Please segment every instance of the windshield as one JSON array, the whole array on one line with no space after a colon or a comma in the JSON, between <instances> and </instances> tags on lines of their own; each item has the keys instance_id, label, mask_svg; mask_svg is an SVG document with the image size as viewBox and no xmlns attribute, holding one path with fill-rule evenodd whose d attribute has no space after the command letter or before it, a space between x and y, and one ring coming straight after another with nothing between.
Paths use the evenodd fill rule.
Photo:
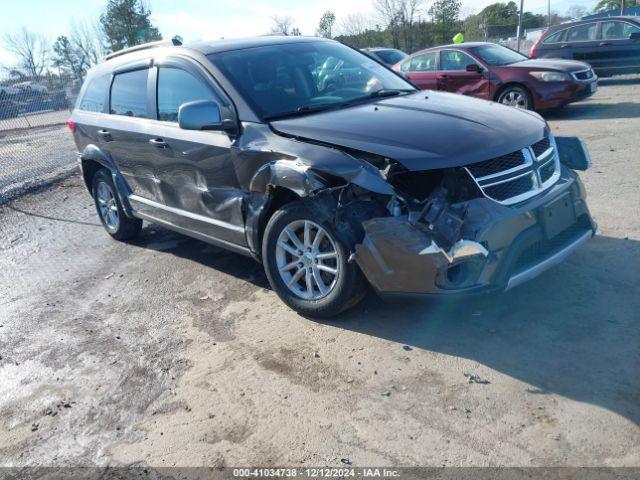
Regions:
<instances>
[{"instance_id":1,"label":"windshield","mask_svg":"<svg viewBox=\"0 0 640 480\"><path fill-rule=\"evenodd\" d=\"M471 47L467 49L476 55L489 65L498 66L507 65L523 61L528 59L528 57L506 47L498 45L483 45L479 46Z\"/></svg>"},{"instance_id":2,"label":"windshield","mask_svg":"<svg viewBox=\"0 0 640 480\"><path fill-rule=\"evenodd\" d=\"M297 113L304 114L323 109L336 108L354 101L384 94L398 94L405 91L415 91L415 87L397 75L365 55L338 43L318 41L282 44L236 50L213 54L208 57L223 73L262 119L266 120Z\"/></svg>"},{"instance_id":3,"label":"windshield","mask_svg":"<svg viewBox=\"0 0 640 480\"><path fill-rule=\"evenodd\" d=\"M403 59L408 56L408 55L398 50L381 50L372 52L380 58L385 63L390 65L394 65L399 62Z\"/></svg>"}]
</instances>

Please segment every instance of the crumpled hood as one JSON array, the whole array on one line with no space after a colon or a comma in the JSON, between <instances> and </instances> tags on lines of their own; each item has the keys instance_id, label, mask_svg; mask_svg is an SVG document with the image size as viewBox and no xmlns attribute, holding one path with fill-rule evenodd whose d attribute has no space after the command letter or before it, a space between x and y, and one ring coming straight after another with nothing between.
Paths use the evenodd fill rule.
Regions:
<instances>
[{"instance_id":1,"label":"crumpled hood","mask_svg":"<svg viewBox=\"0 0 640 480\"><path fill-rule=\"evenodd\" d=\"M410 170L423 170L461 166L507 154L530 145L542 139L545 133L546 123L538 114L495 103L454 94L431 91L422 91L410 95L389 98L351 107L272 122L272 126L277 132L303 140L307 139L375 154L396 160Z\"/></svg>"},{"instance_id":2,"label":"crumpled hood","mask_svg":"<svg viewBox=\"0 0 640 480\"><path fill-rule=\"evenodd\" d=\"M592 68L586 63L572 60L556 59L531 59L509 65L501 68L523 68L533 70L537 69L546 70L550 70L566 72L574 72Z\"/></svg>"}]
</instances>

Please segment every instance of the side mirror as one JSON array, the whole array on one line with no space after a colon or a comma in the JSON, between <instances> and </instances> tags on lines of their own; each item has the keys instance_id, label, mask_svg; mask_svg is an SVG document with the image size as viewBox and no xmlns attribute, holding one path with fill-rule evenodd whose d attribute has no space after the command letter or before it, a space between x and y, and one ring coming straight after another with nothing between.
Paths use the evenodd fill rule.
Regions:
<instances>
[{"instance_id":1,"label":"side mirror","mask_svg":"<svg viewBox=\"0 0 640 480\"><path fill-rule=\"evenodd\" d=\"M180 106L178 112L178 123L180 128L187 130L211 130L226 131L233 130L235 126L234 122L228 119L222 120L219 105L212 101L202 100L184 103Z\"/></svg>"},{"instance_id":2,"label":"side mirror","mask_svg":"<svg viewBox=\"0 0 640 480\"><path fill-rule=\"evenodd\" d=\"M468 72L472 72L479 73L483 70L481 68L478 64L472 63L474 64L470 64L466 65L466 71Z\"/></svg>"},{"instance_id":3,"label":"side mirror","mask_svg":"<svg viewBox=\"0 0 640 480\"><path fill-rule=\"evenodd\" d=\"M629 34L629 39L632 40L636 41L640 40L640 32L633 32Z\"/></svg>"}]
</instances>

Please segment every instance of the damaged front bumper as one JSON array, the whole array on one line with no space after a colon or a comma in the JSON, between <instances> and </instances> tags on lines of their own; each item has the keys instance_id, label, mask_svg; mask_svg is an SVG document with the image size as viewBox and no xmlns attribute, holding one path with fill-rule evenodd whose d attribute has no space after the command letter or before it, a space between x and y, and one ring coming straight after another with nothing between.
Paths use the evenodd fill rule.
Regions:
<instances>
[{"instance_id":1,"label":"damaged front bumper","mask_svg":"<svg viewBox=\"0 0 640 480\"><path fill-rule=\"evenodd\" d=\"M596 227L587 208L584 189L577 175L567 168L562 168L561 176L555 185L539 195L518 206L504 206L486 198L477 198L464 203L468 213L459 240L448 249L441 248L429 230L417 226L405 216L373 218L362 223L366 234L363 241L356 245L356 261L373 287L382 295L439 295L466 294L508 290L536 276L562 260L595 234Z\"/></svg>"}]
</instances>

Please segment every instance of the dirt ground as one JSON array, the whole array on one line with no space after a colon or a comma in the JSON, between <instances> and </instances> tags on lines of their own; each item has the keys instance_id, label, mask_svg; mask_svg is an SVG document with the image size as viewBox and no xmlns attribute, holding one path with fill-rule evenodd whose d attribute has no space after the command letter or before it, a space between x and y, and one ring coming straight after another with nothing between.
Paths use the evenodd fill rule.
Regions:
<instances>
[{"instance_id":1,"label":"dirt ground","mask_svg":"<svg viewBox=\"0 0 640 480\"><path fill-rule=\"evenodd\" d=\"M318 322L302 318L283 305L268 287L260 266L254 261L147 224L141 237L130 245L112 241L101 229L91 200L77 177L0 207L0 466L50 465L263 466L379 465L640 466L640 144L640 76L602 81L595 97L547 115L556 135L580 135L590 148L594 168L583 174L593 215L599 224L599 234L565 263L509 293L454 303L402 301L386 303L373 296L338 321Z\"/></svg>"}]
</instances>

